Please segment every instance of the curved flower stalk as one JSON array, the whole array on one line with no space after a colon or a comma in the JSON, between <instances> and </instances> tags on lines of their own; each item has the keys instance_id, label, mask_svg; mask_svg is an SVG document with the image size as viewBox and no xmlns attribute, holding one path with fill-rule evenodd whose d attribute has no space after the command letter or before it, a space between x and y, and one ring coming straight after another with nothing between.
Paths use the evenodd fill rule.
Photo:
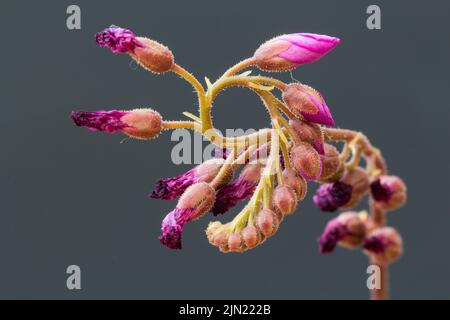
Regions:
<instances>
[{"instance_id":1,"label":"curved flower stalk","mask_svg":"<svg viewBox=\"0 0 450 320\"><path fill-rule=\"evenodd\" d=\"M198 98L198 115L183 111L188 120L166 121L153 109L146 109L72 112L71 117L77 126L83 126L91 130L111 133L120 132L139 139L151 139L157 137L161 131L184 128L197 131L217 147L216 157L174 178L161 178L149 197L168 200L179 198L178 204L163 220L159 239L163 245L173 249L181 249L182 230L185 225L211 212L215 215L227 213L238 201L249 200L243 209L227 223L216 221L210 223L206 231L209 242L224 252L244 252L263 243L275 234L286 217L293 214L304 199L308 189L308 182L320 184L312 201L323 211L331 212L354 207L368 194L369 212L344 212L331 219L318 240L320 253L331 253L339 246L360 250L369 256L370 263L380 266L382 282L381 288L372 291L372 299L387 299L387 266L398 259L403 250L401 237L395 229L386 226L385 213L400 208L406 201L406 186L400 178L387 175L387 169L382 155L361 132L331 128L336 123L324 97L315 89L303 83L285 83L272 77L251 74L246 68L255 66L265 71L287 71L318 60L335 48L341 42L338 38L322 35L299 33L279 36L268 41L259 47L253 56L237 63L214 82L205 77L206 86L175 62L172 52L165 46L151 39L137 36L130 30L112 26L96 34L96 42L115 53L128 54L146 69L155 73L174 72L193 85ZM213 101L224 89L238 86L247 88L259 97L270 116L270 127L261 129L253 134L230 138L222 135L214 126L211 113Z\"/></svg>"}]
</instances>

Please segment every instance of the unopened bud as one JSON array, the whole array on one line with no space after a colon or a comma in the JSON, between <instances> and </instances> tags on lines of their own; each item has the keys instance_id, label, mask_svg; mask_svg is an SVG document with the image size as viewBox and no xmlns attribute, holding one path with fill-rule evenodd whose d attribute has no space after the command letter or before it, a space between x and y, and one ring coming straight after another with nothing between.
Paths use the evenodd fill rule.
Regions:
<instances>
[{"instance_id":1,"label":"unopened bud","mask_svg":"<svg viewBox=\"0 0 450 320\"><path fill-rule=\"evenodd\" d=\"M256 218L256 222L259 229L264 236L269 237L273 235L277 230L278 229L279 221L277 216L276 213L271 210L267 209L262 209L258 214Z\"/></svg>"},{"instance_id":2,"label":"unopened bud","mask_svg":"<svg viewBox=\"0 0 450 320\"><path fill-rule=\"evenodd\" d=\"M401 237L397 231L393 228L389 227L384 227L375 230L368 236L364 243L365 252L374 258L375 262L382 263L391 263L398 259L402 255L403 251L403 242Z\"/></svg>"},{"instance_id":3,"label":"unopened bud","mask_svg":"<svg viewBox=\"0 0 450 320\"><path fill-rule=\"evenodd\" d=\"M204 182L200 182L192 185L186 189L186 190L180 198L177 207L182 209L187 208L191 208L195 210L192 215L191 220L195 220L210 209L214 203L215 199L215 191L209 184Z\"/></svg>"},{"instance_id":4,"label":"unopened bud","mask_svg":"<svg viewBox=\"0 0 450 320\"><path fill-rule=\"evenodd\" d=\"M329 109L324 99L320 93L311 87L298 83L292 83L287 86L283 92L283 99L289 108L297 117L301 117L307 121L328 126L334 126L334 121Z\"/></svg>"},{"instance_id":5,"label":"unopened bud","mask_svg":"<svg viewBox=\"0 0 450 320\"><path fill-rule=\"evenodd\" d=\"M335 175L341 169L342 165L339 152L333 145L329 144L324 144L324 155L321 156L322 160L322 173L319 180L323 181L326 180Z\"/></svg>"},{"instance_id":6,"label":"unopened bud","mask_svg":"<svg viewBox=\"0 0 450 320\"><path fill-rule=\"evenodd\" d=\"M352 191L350 200L341 207L345 208L350 208L357 204L366 194L369 190L370 186L369 177L367 173L363 168L358 167L354 169L346 172L343 176L340 181L352 186Z\"/></svg>"},{"instance_id":7,"label":"unopened bud","mask_svg":"<svg viewBox=\"0 0 450 320\"><path fill-rule=\"evenodd\" d=\"M292 169L285 169L282 174L284 184L290 187L295 191L297 198L298 202L304 199L306 195L307 191L307 184L304 178L300 176Z\"/></svg>"},{"instance_id":8,"label":"unopened bud","mask_svg":"<svg viewBox=\"0 0 450 320\"><path fill-rule=\"evenodd\" d=\"M322 170L322 162L320 156L316 150L310 145L306 143L299 143L293 147L290 153L291 162L294 168L300 176L307 180L316 180L320 177Z\"/></svg>"},{"instance_id":9,"label":"unopened bud","mask_svg":"<svg viewBox=\"0 0 450 320\"><path fill-rule=\"evenodd\" d=\"M242 233L244 242L246 247L250 249L258 245L261 241L261 235L258 229L254 226L248 226L243 229Z\"/></svg>"},{"instance_id":10,"label":"unopened bud","mask_svg":"<svg viewBox=\"0 0 450 320\"><path fill-rule=\"evenodd\" d=\"M330 51L339 44L340 39L324 35L305 33L295 33L293 34L286 34L278 36L266 42L257 49L254 55L256 65L261 69L267 71L287 71L292 70L301 65L313 62L319 59Z\"/></svg>"},{"instance_id":11,"label":"unopened bud","mask_svg":"<svg viewBox=\"0 0 450 320\"><path fill-rule=\"evenodd\" d=\"M376 201L377 205L386 210L394 210L399 208L405 204L407 199L406 186L403 181L399 177L395 176L380 176L374 181L370 185L372 197Z\"/></svg>"},{"instance_id":12,"label":"unopened bud","mask_svg":"<svg viewBox=\"0 0 450 320\"><path fill-rule=\"evenodd\" d=\"M243 252L245 248L243 239L241 233L237 232L230 234L229 238L228 239L228 247L229 251L234 252Z\"/></svg>"},{"instance_id":13,"label":"unopened bud","mask_svg":"<svg viewBox=\"0 0 450 320\"><path fill-rule=\"evenodd\" d=\"M143 45L135 48L131 55L136 61L146 69L153 72L158 73L163 73L169 71L172 67L174 63L174 57L170 49L163 45L153 40L147 38L141 37L137 37L137 40Z\"/></svg>"},{"instance_id":14,"label":"unopened bud","mask_svg":"<svg viewBox=\"0 0 450 320\"><path fill-rule=\"evenodd\" d=\"M287 185L281 185L276 187L273 193L272 199L274 208L284 215L291 214L295 211L297 204L297 197L294 189Z\"/></svg>"},{"instance_id":15,"label":"unopened bud","mask_svg":"<svg viewBox=\"0 0 450 320\"><path fill-rule=\"evenodd\" d=\"M324 135L322 130L319 125L306 121L300 119L294 118L295 119L290 119L289 124L292 128L296 134L296 137L294 137L295 142L306 142L312 145L316 150L320 154L324 154Z\"/></svg>"}]
</instances>

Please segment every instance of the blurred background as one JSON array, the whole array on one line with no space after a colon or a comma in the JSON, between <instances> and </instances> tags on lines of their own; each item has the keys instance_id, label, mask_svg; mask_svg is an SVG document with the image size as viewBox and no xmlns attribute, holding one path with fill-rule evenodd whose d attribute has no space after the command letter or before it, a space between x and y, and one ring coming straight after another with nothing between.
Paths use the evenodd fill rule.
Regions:
<instances>
[{"instance_id":1,"label":"blurred background","mask_svg":"<svg viewBox=\"0 0 450 320\"><path fill-rule=\"evenodd\" d=\"M315 185L295 214L284 221L276 235L260 247L242 254L223 254L208 243L203 230L214 217L209 215L185 227L182 251L169 250L158 242L161 220L176 204L146 198L158 178L178 175L192 166L171 164L171 151L175 143L168 132L149 142L123 140L124 136L95 133L74 126L69 117L70 111L144 107L156 108L166 119L182 119L181 111L196 112L196 98L190 86L173 74L157 76L135 67L127 55L116 55L95 45L94 33L112 24L125 27L164 43L174 52L176 61L202 79L206 75L213 81L228 67L248 56L265 40L283 33L308 32L337 36L343 40L333 52L320 61L297 69L292 76L324 93L338 127L362 130L384 154L391 173L401 176L409 187L409 200L406 206L388 216L389 223L401 232L405 245L405 254L391 269L391 297L395 299L450 298L450 259L448 253L450 219L448 190L450 154L448 97L450 44L448 40L450 3L436 0L424 1L265 1L27 1L1 1L0 8L0 92L2 147L0 162L0 298L49 299L367 299L367 258L361 252L339 249L331 255L320 256L316 241L327 221L337 214L321 213L311 202ZM217 99L213 111L217 128L260 128L269 125L268 117L258 98L244 89L229 89ZM66 267L73 264L80 266L82 290L66 289ZM81 30L68 30L66 9L71 3L81 7ZM381 7L381 30L368 30L366 9L371 3ZM219 220L228 221L239 211L237 207ZM290 74L274 74L288 82Z\"/></svg>"}]
</instances>

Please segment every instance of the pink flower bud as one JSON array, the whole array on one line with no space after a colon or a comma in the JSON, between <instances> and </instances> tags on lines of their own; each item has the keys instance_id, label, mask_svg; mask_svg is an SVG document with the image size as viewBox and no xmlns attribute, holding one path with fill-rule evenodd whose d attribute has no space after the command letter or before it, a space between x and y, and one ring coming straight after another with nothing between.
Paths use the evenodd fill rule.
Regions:
<instances>
[{"instance_id":1,"label":"pink flower bud","mask_svg":"<svg viewBox=\"0 0 450 320\"><path fill-rule=\"evenodd\" d=\"M115 53L125 53L129 54L140 64L145 68L156 73L160 73L168 71L173 67L174 59L172 52L165 46L153 40L142 37L136 37L134 33L130 30L114 26L111 26L96 34L96 41L99 45L108 47Z\"/></svg>"},{"instance_id":2,"label":"pink flower bud","mask_svg":"<svg viewBox=\"0 0 450 320\"><path fill-rule=\"evenodd\" d=\"M311 87L297 83L290 83L285 89L282 95L285 102L293 113L299 117L301 117L310 122L331 126L335 124L328 107L325 102L321 94Z\"/></svg>"},{"instance_id":3,"label":"pink flower bud","mask_svg":"<svg viewBox=\"0 0 450 320\"><path fill-rule=\"evenodd\" d=\"M153 40L146 38L141 37L137 37L138 41L143 45L135 48L131 55L138 63L146 69L153 72L158 73L163 73L169 71L172 67L174 63L174 57L171 51L165 46Z\"/></svg>"},{"instance_id":4,"label":"pink flower bud","mask_svg":"<svg viewBox=\"0 0 450 320\"><path fill-rule=\"evenodd\" d=\"M324 147L324 155L321 155L322 161L322 173L319 180L326 180L336 175L336 174L342 167L342 162L340 158L340 155L337 149L333 145L329 144L325 144Z\"/></svg>"},{"instance_id":5,"label":"pink flower bud","mask_svg":"<svg viewBox=\"0 0 450 320\"><path fill-rule=\"evenodd\" d=\"M245 249L245 247L243 239L241 233L237 232L230 234L230 236L228 238L228 247L229 251L234 252L243 252Z\"/></svg>"},{"instance_id":6,"label":"pink flower bud","mask_svg":"<svg viewBox=\"0 0 450 320\"><path fill-rule=\"evenodd\" d=\"M291 214L295 211L297 204L297 198L294 189L287 185L281 185L276 187L273 193L272 199L274 208L284 215Z\"/></svg>"},{"instance_id":7,"label":"pink flower bud","mask_svg":"<svg viewBox=\"0 0 450 320\"><path fill-rule=\"evenodd\" d=\"M278 229L279 221L276 213L268 209L262 209L258 214L256 218L256 223L259 229L264 236L269 237L273 235L277 230Z\"/></svg>"},{"instance_id":8,"label":"pink flower bud","mask_svg":"<svg viewBox=\"0 0 450 320\"><path fill-rule=\"evenodd\" d=\"M158 180L152 192L149 196L156 199L172 200L178 197L191 185L198 182L211 182L218 173L224 163L223 159L212 158L208 160L192 169L178 176L171 178L165 178ZM231 171L228 180L233 176Z\"/></svg>"},{"instance_id":9,"label":"pink flower bud","mask_svg":"<svg viewBox=\"0 0 450 320\"><path fill-rule=\"evenodd\" d=\"M394 210L399 208L405 204L407 199L406 186L400 178L396 176L381 176L374 181L370 185L372 197L380 207L386 210Z\"/></svg>"},{"instance_id":10,"label":"pink flower bud","mask_svg":"<svg viewBox=\"0 0 450 320\"><path fill-rule=\"evenodd\" d=\"M262 239L261 235L258 229L254 226L248 226L244 228L242 233L244 242L246 247L250 249L250 248L254 248L256 246L260 243L261 243Z\"/></svg>"},{"instance_id":11,"label":"pink flower bud","mask_svg":"<svg viewBox=\"0 0 450 320\"><path fill-rule=\"evenodd\" d=\"M86 112L82 111L78 112L71 112L71 118L77 126L83 126L93 131L103 131L109 133L120 131L132 137L139 139L151 139L158 136L162 129L162 119L159 113L151 109L147 108L148 109L136 109L129 111L121 111L117 110L105 111Z\"/></svg>"},{"instance_id":12,"label":"pink flower bud","mask_svg":"<svg viewBox=\"0 0 450 320\"><path fill-rule=\"evenodd\" d=\"M231 207L235 206L238 202L247 198L252 195L258 183L261 176L261 172L262 166L259 164L247 164L242 171L239 178L228 184L219 189L216 196L216 201L211 211L215 215L222 214L228 211Z\"/></svg>"},{"instance_id":13,"label":"pink flower bud","mask_svg":"<svg viewBox=\"0 0 450 320\"><path fill-rule=\"evenodd\" d=\"M296 33L294 34L287 34L276 37L266 42L257 49L254 55L256 65L261 69L267 71L285 71L292 70L301 65L313 62L319 59L330 51L339 44L340 39L324 35L305 33Z\"/></svg>"},{"instance_id":14,"label":"pink flower bud","mask_svg":"<svg viewBox=\"0 0 450 320\"><path fill-rule=\"evenodd\" d=\"M294 170L290 169L285 169L282 174L284 184L290 187L295 191L297 198L298 202L304 199L306 195L307 191L307 184L304 178L298 175L297 174Z\"/></svg>"},{"instance_id":15,"label":"pink flower bud","mask_svg":"<svg viewBox=\"0 0 450 320\"><path fill-rule=\"evenodd\" d=\"M319 125L309 122L298 119L291 119L289 122L290 125L295 132L298 137L294 137L296 143L301 142L305 142L311 144L316 150L319 154L323 155L325 151L324 150L324 136L322 130Z\"/></svg>"},{"instance_id":16,"label":"pink flower bud","mask_svg":"<svg viewBox=\"0 0 450 320\"><path fill-rule=\"evenodd\" d=\"M375 230L368 236L364 243L364 248L366 253L373 257L376 262L381 263L391 263L398 259L402 255L403 251L403 242L401 237L395 229L390 227L384 227Z\"/></svg>"},{"instance_id":17,"label":"pink flower bud","mask_svg":"<svg viewBox=\"0 0 450 320\"><path fill-rule=\"evenodd\" d=\"M213 221L215 222L210 222L206 230L206 234L208 238L209 240L213 234L222 226L222 223L219 221Z\"/></svg>"},{"instance_id":18,"label":"pink flower bud","mask_svg":"<svg viewBox=\"0 0 450 320\"><path fill-rule=\"evenodd\" d=\"M322 170L322 162L320 156L316 150L310 145L306 143L299 143L293 147L290 153L291 162L294 168L300 176L307 180L316 180L320 177Z\"/></svg>"},{"instance_id":19,"label":"pink flower bud","mask_svg":"<svg viewBox=\"0 0 450 320\"><path fill-rule=\"evenodd\" d=\"M354 169L346 172L343 176L340 181L352 186L352 191L350 200L341 207L343 208L350 208L356 205L366 194L369 190L370 186L369 177L367 173L363 168L358 167Z\"/></svg>"},{"instance_id":20,"label":"pink flower bud","mask_svg":"<svg viewBox=\"0 0 450 320\"><path fill-rule=\"evenodd\" d=\"M175 209L168 214L163 220L161 229L163 234L159 237L160 242L170 248L175 249L181 249L182 245L182 234L183 228L186 223L197 219L210 209L214 202L215 196L215 191L211 186L204 182L202 182L190 186L181 197Z\"/></svg>"},{"instance_id":21,"label":"pink flower bud","mask_svg":"<svg viewBox=\"0 0 450 320\"><path fill-rule=\"evenodd\" d=\"M366 234L366 230L364 222L356 212L345 212L328 222L323 233L319 239L319 249L322 254L333 252L338 243L344 247L353 248L360 246L363 242Z\"/></svg>"}]
</instances>

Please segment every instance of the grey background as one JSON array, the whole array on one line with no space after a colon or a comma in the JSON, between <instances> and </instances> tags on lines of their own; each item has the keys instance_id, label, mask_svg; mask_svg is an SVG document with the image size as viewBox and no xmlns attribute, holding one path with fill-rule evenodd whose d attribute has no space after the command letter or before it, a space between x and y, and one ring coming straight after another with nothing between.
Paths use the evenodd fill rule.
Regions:
<instances>
[{"instance_id":1,"label":"grey background","mask_svg":"<svg viewBox=\"0 0 450 320\"><path fill-rule=\"evenodd\" d=\"M145 198L156 180L186 171L190 166L176 166L171 163L170 150L175 144L167 132L152 142L128 140L121 144L122 135L96 134L74 126L69 119L70 110L152 106L167 119L180 119L182 110L196 111L196 100L190 86L172 74L156 76L131 67L128 56L112 54L94 44L94 33L113 23L161 41L172 49L178 62L203 80L204 74L214 80L229 66L250 55L265 40L280 33L307 32L330 34L342 38L342 44L323 60L297 69L293 76L323 92L339 126L363 130L384 153L391 172L404 178L409 188L409 201L406 207L389 215L389 222L400 230L405 242L405 255L391 269L392 298L450 298L449 213L448 185L450 156L448 123L449 117L448 98L450 45L448 30L450 3L443 1L296 1L2 1L0 5L0 93L2 143L0 174L0 298L84 298L166 298L365 299L368 295L365 285L367 259L361 252L340 249L330 256L319 256L316 241L331 214L320 213L311 203L312 191L295 214L284 222L277 235L258 248L243 254L222 254L205 240L204 229L213 217L208 216L185 227L183 251L174 251L161 246L157 239L162 218L176 204ZM243 89L231 89L219 97L213 111L218 128L260 128L268 125L267 115L257 98ZM367 6L375 3L382 7L382 31L370 31L365 27ZM73 3L80 5L82 12L82 31L66 30L66 7ZM82 268L82 291L66 290L66 266L76 264ZM221 220L228 221L238 210L234 210ZM290 74L278 74L281 79L288 80Z\"/></svg>"}]
</instances>

